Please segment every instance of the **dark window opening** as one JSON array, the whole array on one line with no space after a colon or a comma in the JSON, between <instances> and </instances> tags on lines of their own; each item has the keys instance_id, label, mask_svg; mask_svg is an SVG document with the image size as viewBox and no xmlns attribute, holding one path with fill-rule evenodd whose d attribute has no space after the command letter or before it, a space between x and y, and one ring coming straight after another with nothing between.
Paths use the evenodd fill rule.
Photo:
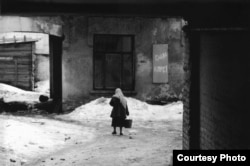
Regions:
<instances>
[{"instance_id":1,"label":"dark window opening","mask_svg":"<svg viewBox=\"0 0 250 166\"><path fill-rule=\"evenodd\" d=\"M94 90L112 90L119 87L125 90L134 90L134 35L107 35L95 34L94 37L94 86L93 84Z\"/></svg>"}]
</instances>

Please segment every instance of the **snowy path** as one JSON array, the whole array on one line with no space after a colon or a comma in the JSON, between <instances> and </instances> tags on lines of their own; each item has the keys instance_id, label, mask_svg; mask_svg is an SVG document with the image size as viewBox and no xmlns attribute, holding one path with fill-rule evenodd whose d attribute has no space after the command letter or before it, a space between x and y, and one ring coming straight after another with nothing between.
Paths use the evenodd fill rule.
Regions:
<instances>
[{"instance_id":1,"label":"snowy path","mask_svg":"<svg viewBox=\"0 0 250 166\"><path fill-rule=\"evenodd\" d=\"M181 149L182 145L181 143L182 139L181 132L181 122L151 122L158 126L162 126L159 128L151 128L152 124L148 125L144 124L146 128L137 126L133 129L125 129L124 136L114 135L116 136L111 135L110 121L97 121L86 123L89 127L96 128L96 137L86 144L74 145L68 148L40 159L25 166L54 166L58 165L63 166L124 166L147 166L151 165L158 166L166 166L170 161L171 154L173 149Z\"/></svg>"},{"instance_id":2,"label":"snowy path","mask_svg":"<svg viewBox=\"0 0 250 166\"><path fill-rule=\"evenodd\" d=\"M33 160L38 157L45 156L48 154L53 153L63 148L68 147L78 142L82 143L90 140L94 138L94 130L89 128L73 124L64 123L59 121L52 120L40 117L18 117L7 115L0 115L0 151L1 149L0 158L0 165L6 166L11 164L14 165L20 165Z\"/></svg>"}]
</instances>

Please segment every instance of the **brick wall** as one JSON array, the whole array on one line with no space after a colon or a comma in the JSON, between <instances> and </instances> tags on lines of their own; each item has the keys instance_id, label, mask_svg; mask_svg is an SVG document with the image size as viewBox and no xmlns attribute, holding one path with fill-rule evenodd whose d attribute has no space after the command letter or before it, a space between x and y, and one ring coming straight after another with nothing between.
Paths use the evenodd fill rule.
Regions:
<instances>
[{"instance_id":1,"label":"brick wall","mask_svg":"<svg viewBox=\"0 0 250 166\"><path fill-rule=\"evenodd\" d=\"M250 130L248 129L249 123L249 108L247 108L247 104L249 85L248 79L249 79L249 62L247 58L249 54L248 46L249 40L246 34L237 32L235 33L229 33L224 32L220 33L201 33L200 73L200 149L239 149L250 148L249 139Z\"/></svg>"},{"instance_id":2,"label":"brick wall","mask_svg":"<svg viewBox=\"0 0 250 166\"><path fill-rule=\"evenodd\" d=\"M190 66L191 68L189 53L189 49L185 49L185 53L184 66L185 75L184 80L183 95L182 99L183 103L183 140L182 146L183 144L183 149L189 149L190 135L190 118L189 114L190 110L189 100L190 84L190 77L191 71ZM186 48L189 48L189 42L187 37L185 37L185 44Z\"/></svg>"},{"instance_id":3,"label":"brick wall","mask_svg":"<svg viewBox=\"0 0 250 166\"><path fill-rule=\"evenodd\" d=\"M183 123L183 149L192 149L196 148L205 149L250 149L250 128L249 130L250 122L250 112L248 107L250 88L250 63L247 59L249 55L249 34L246 32L233 31L231 32L221 31L219 32L199 32L199 36L196 40L197 44L193 39L189 44L193 47L190 47L190 54L187 49L184 69L186 73L184 90L183 95L184 108ZM199 82L197 88L193 87L194 82ZM194 67L197 60L199 61L198 66ZM198 73L198 79L193 76ZM198 93L194 93L196 89ZM198 98L193 97L194 94Z\"/></svg>"}]
</instances>

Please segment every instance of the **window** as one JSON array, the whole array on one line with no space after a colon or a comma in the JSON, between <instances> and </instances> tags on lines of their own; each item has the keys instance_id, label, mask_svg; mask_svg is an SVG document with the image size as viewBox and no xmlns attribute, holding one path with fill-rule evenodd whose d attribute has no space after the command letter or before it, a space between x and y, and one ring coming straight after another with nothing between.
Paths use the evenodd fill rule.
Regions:
<instances>
[{"instance_id":1,"label":"window","mask_svg":"<svg viewBox=\"0 0 250 166\"><path fill-rule=\"evenodd\" d=\"M119 87L125 90L134 90L134 58L133 54L134 50L134 35L105 35L95 34L94 37L94 90L112 90Z\"/></svg>"}]
</instances>

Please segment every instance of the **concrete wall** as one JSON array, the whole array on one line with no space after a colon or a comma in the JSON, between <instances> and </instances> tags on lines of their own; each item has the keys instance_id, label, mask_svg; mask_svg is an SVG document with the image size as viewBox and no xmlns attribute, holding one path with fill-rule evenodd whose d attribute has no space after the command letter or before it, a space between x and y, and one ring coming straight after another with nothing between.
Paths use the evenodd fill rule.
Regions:
<instances>
[{"instance_id":1,"label":"concrete wall","mask_svg":"<svg viewBox=\"0 0 250 166\"><path fill-rule=\"evenodd\" d=\"M81 16L73 17L67 16L69 17L62 17L65 39L63 45L63 96L65 101L73 99L80 100L91 97L90 93L93 89L93 68L92 64L93 58L93 33L106 34L131 34L135 35L135 57L136 61L135 68L136 66L135 77L135 90L137 93L136 97L143 100L168 92L180 94L182 89L184 72L183 69L184 48L183 43L183 37L181 31L182 23L183 23L181 19L171 18L158 18L112 17L87 17ZM152 84L152 44L169 44L169 84Z\"/></svg>"},{"instance_id":2,"label":"concrete wall","mask_svg":"<svg viewBox=\"0 0 250 166\"><path fill-rule=\"evenodd\" d=\"M92 61L93 50L88 44L87 36L88 32L88 21L86 17L67 17L63 18L64 24L64 31L65 39L63 45L63 97L65 101L70 100L83 100L84 98L88 98L92 89L93 82Z\"/></svg>"},{"instance_id":3,"label":"concrete wall","mask_svg":"<svg viewBox=\"0 0 250 166\"><path fill-rule=\"evenodd\" d=\"M50 71L49 64L50 66L49 59L49 55L36 54L35 63L35 82L49 80L50 78Z\"/></svg>"},{"instance_id":4,"label":"concrete wall","mask_svg":"<svg viewBox=\"0 0 250 166\"><path fill-rule=\"evenodd\" d=\"M58 36L62 36L62 26L55 20L61 20L54 17L57 19L53 19L44 17L30 17L10 16L0 16L0 33L15 32L31 32L44 33Z\"/></svg>"}]
</instances>

